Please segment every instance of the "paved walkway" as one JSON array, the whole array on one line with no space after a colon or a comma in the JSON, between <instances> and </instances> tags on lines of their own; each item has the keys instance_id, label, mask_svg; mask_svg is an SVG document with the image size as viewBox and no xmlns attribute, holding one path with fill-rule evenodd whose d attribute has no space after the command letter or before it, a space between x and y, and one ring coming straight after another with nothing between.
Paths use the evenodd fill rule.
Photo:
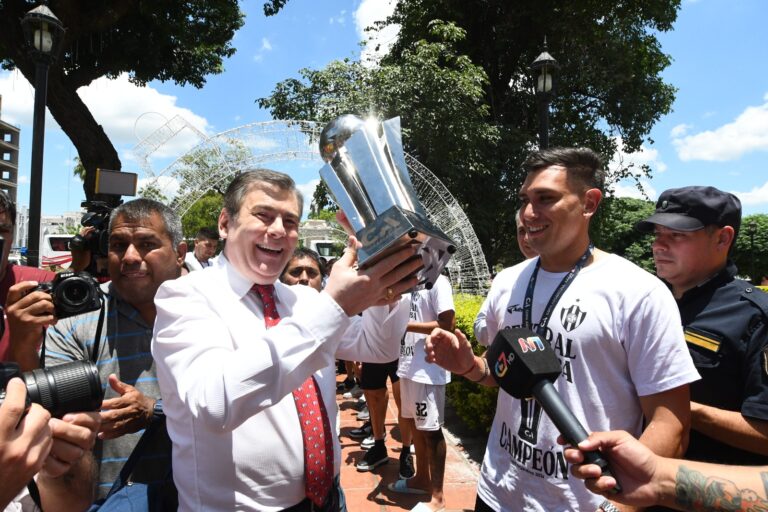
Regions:
<instances>
[{"instance_id":1,"label":"paved walkway","mask_svg":"<svg viewBox=\"0 0 768 512\"><path fill-rule=\"evenodd\" d=\"M376 468L373 472L358 472L355 467L356 462L363 456L364 452L359 445L360 440L351 439L347 434L350 429L360 426L364 422L357 420L356 399L346 400L337 393L337 401L340 409L342 458L341 483L345 492L348 512L374 512L409 511L420 501L430 501L426 496L404 495L387 490L387 484L398 480L398 459L400 451L399 432L397 425L397 411L390 389L386 422L387 438L386 442L389 454L389 463ZM472 511L475 503L478 468L466 455L454 437L446 434L447 455L444 488L446 512Z\"/></svg>"}]
</instances>

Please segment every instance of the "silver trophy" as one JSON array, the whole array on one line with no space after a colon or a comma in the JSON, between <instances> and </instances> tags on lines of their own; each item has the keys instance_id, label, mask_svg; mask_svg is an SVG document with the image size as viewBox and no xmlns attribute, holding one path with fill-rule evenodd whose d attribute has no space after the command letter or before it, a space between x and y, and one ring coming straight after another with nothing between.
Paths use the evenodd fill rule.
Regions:
<instances>
[{"instance_id":1,"label":"silver trophy","mask_svg":"<svg viewBox=\"0 0 768 512\"><path fill-rule=\"evenodd\" d=\"M345 213L362 246L358 254L358 261L361 268L371 265L392 252L405 243L419 243L424 267L418 274L420 287L431 288L456 249L454 242L430 221L415 192L409 176L402 146L400 118L396 117L380 124L382 135L379 134L379 123L367 123L354 115L343 115L330 122L323 130L320 137L320 153L326 164L320 171L321 176L339 206Z\"/></svg>"}]
</instances>

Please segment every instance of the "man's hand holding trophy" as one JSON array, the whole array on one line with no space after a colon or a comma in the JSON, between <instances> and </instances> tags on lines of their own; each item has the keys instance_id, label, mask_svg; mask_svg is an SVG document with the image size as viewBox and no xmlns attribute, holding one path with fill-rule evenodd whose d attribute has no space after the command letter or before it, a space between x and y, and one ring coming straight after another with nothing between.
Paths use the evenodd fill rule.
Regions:
<instances>
[{"instance_id":1,"label":"man's hand holding trophy","mask_svg":"<svg viewBox=\"0 0 768 512\"><path fill-rule=\"evenodd\" d=\"M359 268L365 268L391 253L403 244L418 244L423 267L418 274L418 288L431 288L456 249L455 244L438 228L429 219L415 192L409 176L403 150L399 117L388 120L380 124L367 122L353 115L343 115L330 122L320 135L320 153L326 164L320 171L320 175L349 222L362 246L358 252Z\"/></svg>"}]
</instances>

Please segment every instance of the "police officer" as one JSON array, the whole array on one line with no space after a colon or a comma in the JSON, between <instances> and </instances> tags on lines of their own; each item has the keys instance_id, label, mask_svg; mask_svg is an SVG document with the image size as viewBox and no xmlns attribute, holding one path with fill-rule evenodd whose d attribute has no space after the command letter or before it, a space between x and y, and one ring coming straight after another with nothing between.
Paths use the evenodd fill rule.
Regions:
<instances>
[{"instance_id":1,"label":"police officer","mask_svg":"<svg viewBox=\"0 0 768 512\"><path fill-rule=\"evenodd\" d=\"M692 186L667 190L659 197L655 213L635 226L639 231L656 233L652 250L658 276L669 285L678 304L688 348L702 379L691 384L691 437L686 459L732 464L767 464L768 457L768 295L747 282L736 278L737 269L728 256L738 234L741 218L741 204L735 196L712 187Z\"/></svg>"}]
</instances>

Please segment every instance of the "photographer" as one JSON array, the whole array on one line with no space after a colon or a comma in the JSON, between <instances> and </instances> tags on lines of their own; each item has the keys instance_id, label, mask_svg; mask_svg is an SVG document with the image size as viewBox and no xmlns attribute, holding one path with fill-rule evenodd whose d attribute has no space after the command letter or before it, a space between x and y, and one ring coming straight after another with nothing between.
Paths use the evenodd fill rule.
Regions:
<instances>
[{"instance_id":1,"label":"photographer","mask_svg":"<svg viewBox=\"0 0 768 512\"><path fill-rule=\"evenodd\" d=\"M25 405L26 389L21 379L14 378L10 380L6 388L6 398L0 406L0 494L0 506L7 510L20 511L37 510L35 503L25 487L36 475L37 487L40 501L44 509L66 512L78 512L86 510L92 501L92 496L77 480L65 477L74 467L78 473L91 473L92 461L90 455L84 456L93 447L100 422L99 413L79 413L67 414L62 419L51 418L50 413L37 404L32 404L27 410Z\"/></svg>"},{"instance_id":2,"label":"photographer","mask_svg":"<svg viewBox=\"0 0 768 512\"><path fill-rule=\"evenodd\" d=\"M33 330L35 325L52 325L46 333L46 365L51 366L71 361L88 360L97 362L102 382L108 383L101 413L102 422L94 454L98 470L98 496L104 497L140 437L140 433L156 415L162 414L154 361L149 350L156 312L153 300L157 289L164 281L178 277L187 249L182 239L181 224L175 213L163 204L147 199L135 199L115 208L109 223L108 271L111 282L100 285L105 299L103 309L89 312L56 321L50 294L38 290L24 296L25 288L12 298L18 301L8 311L13 330L11 342L29 358L36 357L37 340L19 337L17 325L25 324ZM155 474L163 468L162 457L169 456L170 445L153 446L158 457L146 462L140 461L132 479L142 482L162 479L163 475Z\"/></svg>"},{"instance_id":3,"label":"photographer","mask_svg":"<svg viewBox=\"0 0 768 512\"><path fill-rule=\"evenodd\" d=\"M55 277L54 273L37 268L17 265L8 262L8 256L14 241L16 218L16 207L5 192L0 191L0 306L5 308L9 291L15 284L25 281L48 281ZM9 344L9 330L5 324L4 334L0 338L0 361L14 360L14 356L11 352ZM37 325L35 334L38 344L41 337L41 327Z\"/></svg>"}]
</instances>

